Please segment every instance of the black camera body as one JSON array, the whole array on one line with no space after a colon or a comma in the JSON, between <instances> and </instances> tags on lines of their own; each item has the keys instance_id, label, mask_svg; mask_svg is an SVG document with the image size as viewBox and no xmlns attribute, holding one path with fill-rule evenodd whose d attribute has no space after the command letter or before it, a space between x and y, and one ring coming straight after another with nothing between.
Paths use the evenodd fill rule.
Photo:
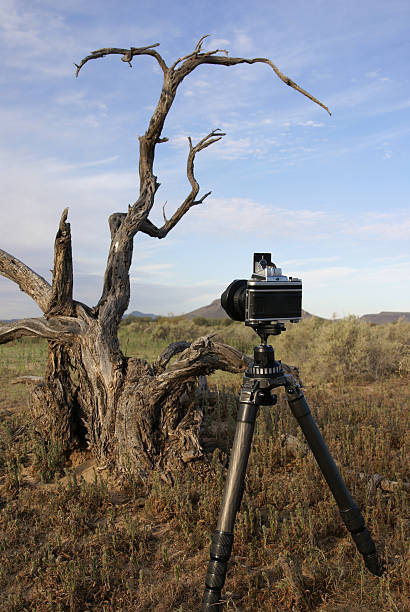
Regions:
<instances>
[{"instance_id":1,"label":"black camera body","mask_svg":"<svg viewBox=\"0 0 410 612\"><path fill-rule=\"evenodd\" d=\"M245 321L245 324L254 328L260 328L274 324L283 324L287 322L298 322L302 316L302 280L282 275L282 270L272 263L270 253L254 253L253 262L253 273L251 279L247 280L242 279L233 281L223 293L221 297L222 306L230 318L239 321Z\"/></svg>"}]
</instances>

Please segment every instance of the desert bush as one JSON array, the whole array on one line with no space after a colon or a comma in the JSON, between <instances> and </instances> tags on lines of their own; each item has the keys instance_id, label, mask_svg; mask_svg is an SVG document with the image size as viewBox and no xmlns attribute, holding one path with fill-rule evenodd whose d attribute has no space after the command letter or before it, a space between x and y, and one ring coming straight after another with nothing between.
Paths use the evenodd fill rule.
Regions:
<instances>
[{"instance_id":1,"label":"desert bush","mask_svg":"<svg viewBox=\"0 0 410 612\"><path fill-rule=\"evenodd\" d=\"M384 377L399 375L406 378L410 373L410 324L402 320L392 323L380 325L373 325L354 316L350 316L343 319L334 321L313 317L304 319L299 324L288 324L286 332L269 340L275 349L276 357L287 363L298 366L302 375L313 382L325 382L351 380L378 380ZM190 320L179 317L164 317L155 321L137 320L120 327L120 339L123 349L127 355L137 354L143 347L145 351L144 357L154 359L169 343L184 340L189 342L200 336L215 334L215 339L232 346L248 354L252 354L254 346L259 343L259 338L252 329L239 322L234 322L229 319L207 319L200 317Z\"/></svg>"},{"instance_id":2,"label":"desert bush","mask_svg":"<svg viewBox=\"0 0 410 612\"><path fill-rule=\"evenodd\" d=\"M317 371L323 380L346 379L354 379L375 380L400 373L404 375L409 374L408 365L405 360L409 353L410 345L410 324L401 322L378 326L373 326L351 315L340 321L326 324L321 327L315 347L315 358L317 362Z\"/></svg>"},{"instance_id":3,"label":"desert bush","mask_svg":"<svg viewBox=\"0 0 410 612\"><path fill-rule=\"evenodd\" d=\"M269 612L276 610L359 611L408 610L408 546L408 494L399 483L408 482L408 384L401 378L357 386L355 377L368 370L380 378L385 371L408 376L410 323L371 326L353 318L336 322L308 318L279 336L270 338L279 359L299 366L307 381L334 380L336 375L353 377L329 392L323 384L312 385L306 392L311 409L335 460L340 462L347 486L360 506L379 550L387 560L387 573L379 580L364 570L362 560L341 521L338 510L311 454L295 457L282 440L283 433L302 437L282 394L276 407L261 407L256 425L242 505L237 517L232 562L226 581L227 611L246 610ZM46 348L24 341L0 347L0 376L3 383L0 415L0 610L145 610L185 612L198 609L209 556L209 543L219 510L238 402L237 389L220 384L209 407L203 399L206 425L212 424L217 446L202 461L189 464L178 474L173 486L164 482L159 471L149 489L133 479L120 491L104 469L88 484L72 472L62 480L59 448L42 448L35 436L30 435L25 399L13 395L20 387L6 382L20 373L40 374L46 357ZM214 332L221 341L242 346L249 355L259 337L239 322L206 325L172 319L167 329L166 322L135 321L121 328L122 350L155 359L173 337L179 340ZM283 557L301 568L306 602L284 572ZM375 473L399 484L391 491L368 488ZM165 339L155 339L153 332L159 322L167 331ZM45 486L40 481L56 480Z\"/></svg>"}]
</instances>

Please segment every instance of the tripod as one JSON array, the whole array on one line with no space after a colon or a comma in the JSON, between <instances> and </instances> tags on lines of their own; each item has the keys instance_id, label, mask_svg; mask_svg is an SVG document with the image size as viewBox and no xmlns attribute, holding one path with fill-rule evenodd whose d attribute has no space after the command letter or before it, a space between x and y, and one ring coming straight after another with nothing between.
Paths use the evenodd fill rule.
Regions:
<instances>
[{"instance_id":1,"label":"tripod","mask_svg":"<svg viewBox=\"0 0 410 612\"><path fill-rule=\"evenodd\" d=\"M241 388L235 435L233 443L223 497L216 530L212 539L201 612L211 611L218 612L222 610L221 592L224 585L233 543L233 533L236 514L239 510L244 489L244 481L258 407L277 404L277 396L271 393L272 389L283 386L286 392L289 406L301 429L339 508L342 519L350 533L370 572L379 577L383 572L383 566L359 508L353 500L340 474L321 434L312 416L309 406L299 385L291 375L285 374L280 361L276 361L273 348L266 343L269 334L279 335L285 329L282 323L256 329L261 338L262 343L254 348L254 362L246 370Z\"/></svg>"}]
</instances>

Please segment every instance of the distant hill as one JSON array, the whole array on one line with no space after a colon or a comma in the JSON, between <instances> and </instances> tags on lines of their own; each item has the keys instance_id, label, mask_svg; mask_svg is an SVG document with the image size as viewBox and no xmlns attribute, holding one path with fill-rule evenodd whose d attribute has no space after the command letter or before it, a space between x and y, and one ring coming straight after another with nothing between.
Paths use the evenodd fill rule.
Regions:
<instances>
[{"instance_id":1,"label":"distant hill","mask_svg":"<svg viewBox=\"0 0 410 612\"><path fill-rule=\"evenodd\" d=\"M364 320L370 323L381 324L389 323L397 321L399 318L403 318L405 321L410 322L410 312L397 312L383 311L377 314L366 314L360 317L361 320Z\"/></svg>"},{"instance_id":2,"label":"distant hill","mask_svg":"<svg viewBox=\"0 0 410 612\"><path fill-rule=\"evenodd\" d=\"M198 317L204 317L208 319L221 319L229 317L225 312L222 307L220 298L217 298L208 305L194 310L190 312L183 315L185 318L192 319Z\"/></svg>"},{"instance_id":3,"label":"distant hill","mask_svg":"<svg viewBox=\"0 0 410 612\"><path fill-rule=\"evenodd\" d=\"M208 305L194 310L183 315L184 318L191 319L198 317L203 317L209 319L223 319L228 317L221 305L220 298L217 298ZM380 324L384 324L394 322L402 318L407 322L410 322L410 312L403 312L383 311L376 314L366 314L361 316L360 319L369 323ZM133 311L124 315L124 318L131 316L134 317L140 317L150 318L154 320L160 317L159 315L137 311ZM312 317L316 316L302 309L302 318ZM4 320L0 320L1 323L9 323L18 321L18 319L8 319Z\"/></svg>"},{"instance_id":4,"label":"distant hill","mask_svg":"<svg viewBox=\"0 0 410 612\"><path fill-rule=\"evenodd\" d=\"M134 317L144 317L153 319L157 319L159 315L154 314L150 313L149 314L140 312L141 311L133 311L131 312L126 314L125 317L131 316Z\"/></svg>"},{"instance_id":5,"label":"distant hill","mask_svg":"<svg viewBox=\"0 0 410 612\"><path fill-rule=\"evenodd\" d=\"M213 300L209 305L202 307L183 315L185 318L192 319L198 317L203 317L209 319L218 319L227 318L228 316L225 312L222 307L220 298L216 298L218 299ZM306 311L302 310L302 318L310 317L314 316Z\"/></svg>"}]
</instances>

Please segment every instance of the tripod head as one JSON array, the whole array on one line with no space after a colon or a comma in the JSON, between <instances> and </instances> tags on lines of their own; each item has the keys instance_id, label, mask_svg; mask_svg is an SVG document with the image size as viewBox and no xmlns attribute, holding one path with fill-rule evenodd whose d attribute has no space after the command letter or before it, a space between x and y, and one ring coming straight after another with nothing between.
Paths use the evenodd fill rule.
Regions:
<instances>
[{"instance_id":1,"label":"tripod head","mask_svg":"<svg viewBox=\"0 0 410 612\"><path fill-rule=\"evenodd\" d=\"M262 345L266 345L269 335L279 335L286 330L285 324L282 322L276 322L272 324L260 325L253 327L254 331L258 334L261 339Z\"/></svg>"}]
</instances>

